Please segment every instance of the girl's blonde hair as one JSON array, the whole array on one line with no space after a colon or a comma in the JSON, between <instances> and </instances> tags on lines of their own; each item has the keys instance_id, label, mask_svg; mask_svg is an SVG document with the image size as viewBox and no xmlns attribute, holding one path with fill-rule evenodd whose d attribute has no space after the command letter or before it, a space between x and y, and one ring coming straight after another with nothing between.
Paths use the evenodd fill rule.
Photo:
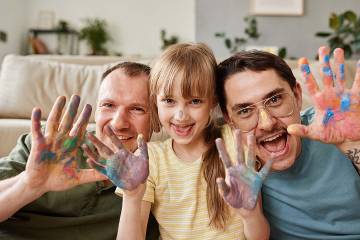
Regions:
<instances>
[{"instance_id":1,"label":"girl's blonde hair","mask_svg":"<svg viewBox=\"0 0 360 240\"><path fill-rule=\"evenodd\" d=\"M167 96L172 96L173 88L175 81L181 81L181 93L184 98L190 98L195 96L210 99L214 107L217 102L215 86L216 68L217 64L214 56L212 52L205 44L199 43L185 43L169 46L156 61L150 73L150 92L151 124L154 130L158 132L161 126L158 116L156 101L161 90ZM211 116L209 122L204 132L204 138L209 147L203 156L203 160L201 168L202 173L207 183L207 189L206 194L207 198L208 212L210 220L209 224L217 229L224 229L226 221L229 215L227 205L219 194L216 182L216 177L225 177L225 172L224 167L219 157L215 143L215 139L221 136L220 128L216 126Z\"/></svg>"}]
</instances>

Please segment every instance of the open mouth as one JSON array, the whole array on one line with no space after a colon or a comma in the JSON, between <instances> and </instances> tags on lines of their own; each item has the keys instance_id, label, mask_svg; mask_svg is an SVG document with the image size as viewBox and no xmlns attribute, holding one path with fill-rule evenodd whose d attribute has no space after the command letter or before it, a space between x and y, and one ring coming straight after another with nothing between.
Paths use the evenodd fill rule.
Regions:
<instances>
[{"instance_id":1,"label":"open mouth","mask_svg":"<svg viewBox=\"0 0 360 240\"><path fill-rule=\"evenodd\" d=\"M278 157L287 153L289 148L288 140L288 136L289 136L286 131L282 131L273 134L269 136L264 137L259 140L258 139L258 143L261 147L264 150L269 154L275 157L275 156Z\"/></svg>"},{"instance_id":2,"label":"open mouth","mask_svg":"<svg viewBox=\"0 0 360 240\"><path fill-rule=\"evenodd\" d=\"M119 140L125 141L130 139L133 137L123 136L118 136L120 135L117 136Z\"/></svg>"},{"instance_id":3,"label":"open mouth","mask_svg":"<svg viewBox=\"0 0 360 240\"><path fill-rule=\"evenodd\" d=\"M176 124L171 124L171 127L175 133L179 136L185 137L190 135L195 124L189 124L183 125L185 124L180 125Z\"/></svg>"}]
</instances>

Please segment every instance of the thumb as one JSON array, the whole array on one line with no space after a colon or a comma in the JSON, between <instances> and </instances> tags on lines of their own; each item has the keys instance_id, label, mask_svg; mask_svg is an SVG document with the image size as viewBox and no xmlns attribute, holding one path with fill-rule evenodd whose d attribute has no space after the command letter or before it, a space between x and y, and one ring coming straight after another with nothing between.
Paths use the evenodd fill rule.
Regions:
<instances>
[{"instance_id":1,"label":"thumb","mask_svg":"<svg viewBox=\"0 0 360 240\"><path fill-rule=\"evenodd\" d=\"M138 149L140 150L141 155L145 157L145 159L148 159L148 150L147 145L142 134L139 134L137 138Z\"/></svg>"},{"instance_id":2,"label":"thumb","mask_svg":"<svg viewBox=\"0 0 360 240\"><path fill-rule=\"evenodd\" d=\"M289 134L301 137L309 137L309 131L308 126L307 126L300 124L292 124L287 127L287 131Z\"/></svg>"},{"instance_id":3,"label":"thumb","mask_svg":"<svg viewBox=\"0 0 360 240\"><path fill-rule=\"evenodd\" d=\"M217 177L216 182L218 186L218 190L220 195L225 199L225 196L229 193L230 189L228 185L226 183L224 179L225 178L218 178Z\"/></svg>"}]
</instances>

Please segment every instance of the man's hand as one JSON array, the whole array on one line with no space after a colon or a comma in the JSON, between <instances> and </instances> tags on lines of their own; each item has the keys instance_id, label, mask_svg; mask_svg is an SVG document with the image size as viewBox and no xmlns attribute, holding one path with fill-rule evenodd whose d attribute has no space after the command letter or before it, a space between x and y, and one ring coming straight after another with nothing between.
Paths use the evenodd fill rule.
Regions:
<instances>
[{"instance_id":1,"label":"man's hand","mask_svg":"<svg viewBox=\"0 0 360 240\"><path fill-rule=\"evenodd\" d=\"M225 175L225 180L222 178L218 178L217 181L219 192L227 203L232 207L237 209L242 208L248 210L252 210L256 205L260 190L264 180L268 174L272 164L272 160L267 161L263 168L258 173L255 169L255 164L254 143L255 139L253 133L249 133L248 138L248 154L247 165L245 164L241 141L241 134L239 130L236 130L235 133L237 145L237 164L234 166L231 161L221 138L216 139L216 144L220 157L224 163L226 176Z\"/></svg>"},{"instance_id":2,"label":"man's hand","mask_svg":"<svg viewBox=\"0 0 360 240\"><path fill-rule=\"evenodd\" d=\"M149 174L149 167L147 145L141 135L138 138L138 148L140 151L139 157L125 149L121 142L110 127L106 125L105 129L105 133L111 140L118 150L114 152L97 138L91 134L88 134L88 138L95 146L98 152L92 151L89 146L83 144L83 148L89 158L88 163L95 169L109 178L116 186L125 190L133 190L138 189L139 185L145 183Z\"/></svg>"},{"instance_id":3,"label":"man's hand","mask_svg":"<svg viewBox=\"0 0 360 240\"><path fill-rule=\"evenodd\" d=\"M80 101L80 96L72 96L68 107L60 122L60 120L66 100L64 96L58 97L49 115L46 125L45 134L41 133L41 109L34 108L31 119L32 123L31 129L32 139L32 145L30 154L27 162L26 169L22 175L25 183L33 189L38 189L41 194L50 191L60 191L69 189L77 185L97 181L104 180L107 178L92 169L79 169L79 161L81 157L77 155L79 148L84 136L89 118L91 114L91 105L86 105L77 120L75 124L74 123Z\"/></svg>"},{"instance_id":4,"label":"man's hand","mask_svg":"<svg viewBox=\"0 0 360 240\"><path fill-rule=\"evenodd\" d=\"M310 71L307 59L303 58L298 61L302 72L307 89L313 101L315 109L315 117L313 122L308 126L297 124L291 125L287 128L290 134L306 137L328 143L334 144L344 152L349 144L360 140L360 60L357 64L357 70L353 85L351 89L345 89L345 83L344 60L344 53L342 49L335 49L334 54L335 65L332 70L329 61L329 49L325 47L319 47L319 60L321 63L321 70L324 88L320 90L316 81ZM335 79L335 87L334 84L334 77ZM359 146L360 144L355 144Z\"/></svg>"}]
</instances>

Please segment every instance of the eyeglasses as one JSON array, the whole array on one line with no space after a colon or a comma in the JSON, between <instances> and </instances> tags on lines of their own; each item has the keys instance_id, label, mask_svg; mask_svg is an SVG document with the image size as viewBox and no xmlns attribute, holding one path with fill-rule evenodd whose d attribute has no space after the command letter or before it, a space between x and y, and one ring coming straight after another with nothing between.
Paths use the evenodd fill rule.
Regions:
<instances>
[{"instance_id":1,"label":"eyeglasses","mask_svg":"<svg viewBox=\"0 0 360 240\"><path fill-rule=\"evenodd\" d=\"M293 114L294 110L294 97L288 93L280 93L272 96L268 98L246 107L234 110L231 117L234 122L241 131L245 132L249 132L257 126L259 118L259 107L256 107L260 104L262 104L265 111L269 114L274 117L287 117Z\"/></svg>"}]
</instances>

